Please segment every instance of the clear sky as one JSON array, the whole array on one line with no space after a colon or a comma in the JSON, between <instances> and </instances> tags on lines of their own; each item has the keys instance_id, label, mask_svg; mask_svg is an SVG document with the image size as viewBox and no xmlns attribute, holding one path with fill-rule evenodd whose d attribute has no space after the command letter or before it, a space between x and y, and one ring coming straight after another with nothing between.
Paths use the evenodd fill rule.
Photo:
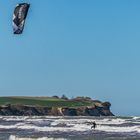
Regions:
<instances>
[{"instance_id":1,"label":"clear sky","mask_svg":"<svg viewBox=\"0 0 140 140\"><path fill-rule=\"evenodd\" d=\"M110 101L112 104L112 111L118 115L140 115L139 107L140 107L140 0L58 0L3 0L0 4L0 84L0 95L5 96L14 95L43 96L60 95L64 94L70 97L81 96L87 96L104 101ZM29 2L31 5L27 18L24 31L22 35L13 35L12 30L12 16L15 5L20 2Z\"/></svg>"}]
</instances>

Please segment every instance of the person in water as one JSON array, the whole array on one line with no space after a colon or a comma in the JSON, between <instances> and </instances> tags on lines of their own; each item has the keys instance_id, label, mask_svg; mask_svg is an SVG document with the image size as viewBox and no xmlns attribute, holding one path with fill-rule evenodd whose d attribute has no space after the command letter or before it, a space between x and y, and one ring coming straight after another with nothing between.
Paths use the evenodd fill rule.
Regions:
<instances>
[{"instance_id":1,"label":"person in water","mask_svg":"<svg viewBox=\"0 0 140 140\"><path fill-rule=\"evenodd\" d=\"M92 123L91 129L95 129L97 125L95 121Z\"/></svg>"}]
</instances>

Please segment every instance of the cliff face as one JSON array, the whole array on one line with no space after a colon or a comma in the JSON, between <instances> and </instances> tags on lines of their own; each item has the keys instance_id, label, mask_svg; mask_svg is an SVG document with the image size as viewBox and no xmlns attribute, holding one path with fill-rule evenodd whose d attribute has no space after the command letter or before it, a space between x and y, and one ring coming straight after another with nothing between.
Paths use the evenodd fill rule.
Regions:
<instances>
[{"instance_id":1,"label":"cliff face","mask_svg":"<svg viewBox=\"0 0 140 140\"><path fill-rule=\"evenodd\" d=\"M16 105L12 105L0 106L0 115L7 116L39 116L45 116L43 115L50 116L113 116L112 112L110 110L110 104L99 105L97 104L98 105L83 107L60 107L50 107L32 106Z\"/></svg>"}]
</instances>

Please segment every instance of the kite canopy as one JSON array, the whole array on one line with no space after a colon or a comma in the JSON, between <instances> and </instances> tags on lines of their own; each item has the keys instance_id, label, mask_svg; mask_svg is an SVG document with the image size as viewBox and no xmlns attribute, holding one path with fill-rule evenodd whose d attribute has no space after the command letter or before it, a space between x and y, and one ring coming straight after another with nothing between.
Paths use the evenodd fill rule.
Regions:
<instances>
[{"instance_id":1,"label":"kite canopy","mask_svg":"<svg viewBox=\"0 0 140 140\"><path fill-rule=\"evenodd\" d=\"M30 4L25 3L21 3L19 4L15 7L15 8L13 16L13 30L14 34L21 34L23 31L25 22L29 7L30 7Z\"/></svg>"}]
</instances>

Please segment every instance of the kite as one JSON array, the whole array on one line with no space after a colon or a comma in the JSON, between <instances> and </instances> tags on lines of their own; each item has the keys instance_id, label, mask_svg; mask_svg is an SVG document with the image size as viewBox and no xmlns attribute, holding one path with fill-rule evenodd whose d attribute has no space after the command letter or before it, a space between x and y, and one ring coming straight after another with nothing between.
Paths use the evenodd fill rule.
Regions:
<instances>
[{"instance_id":1,"label":"kite","mask_svg":"<svg viewBox=\"0 0 140 140\"><path fill-rule=\"evenodd\" d=\"M25 22L28 12L30 5L30 4L25 3L21 3L19 4L18 4L15 8L13 16L13 30L14 34L22 34L24 27Z\"/></svg>"}]
</instances>

